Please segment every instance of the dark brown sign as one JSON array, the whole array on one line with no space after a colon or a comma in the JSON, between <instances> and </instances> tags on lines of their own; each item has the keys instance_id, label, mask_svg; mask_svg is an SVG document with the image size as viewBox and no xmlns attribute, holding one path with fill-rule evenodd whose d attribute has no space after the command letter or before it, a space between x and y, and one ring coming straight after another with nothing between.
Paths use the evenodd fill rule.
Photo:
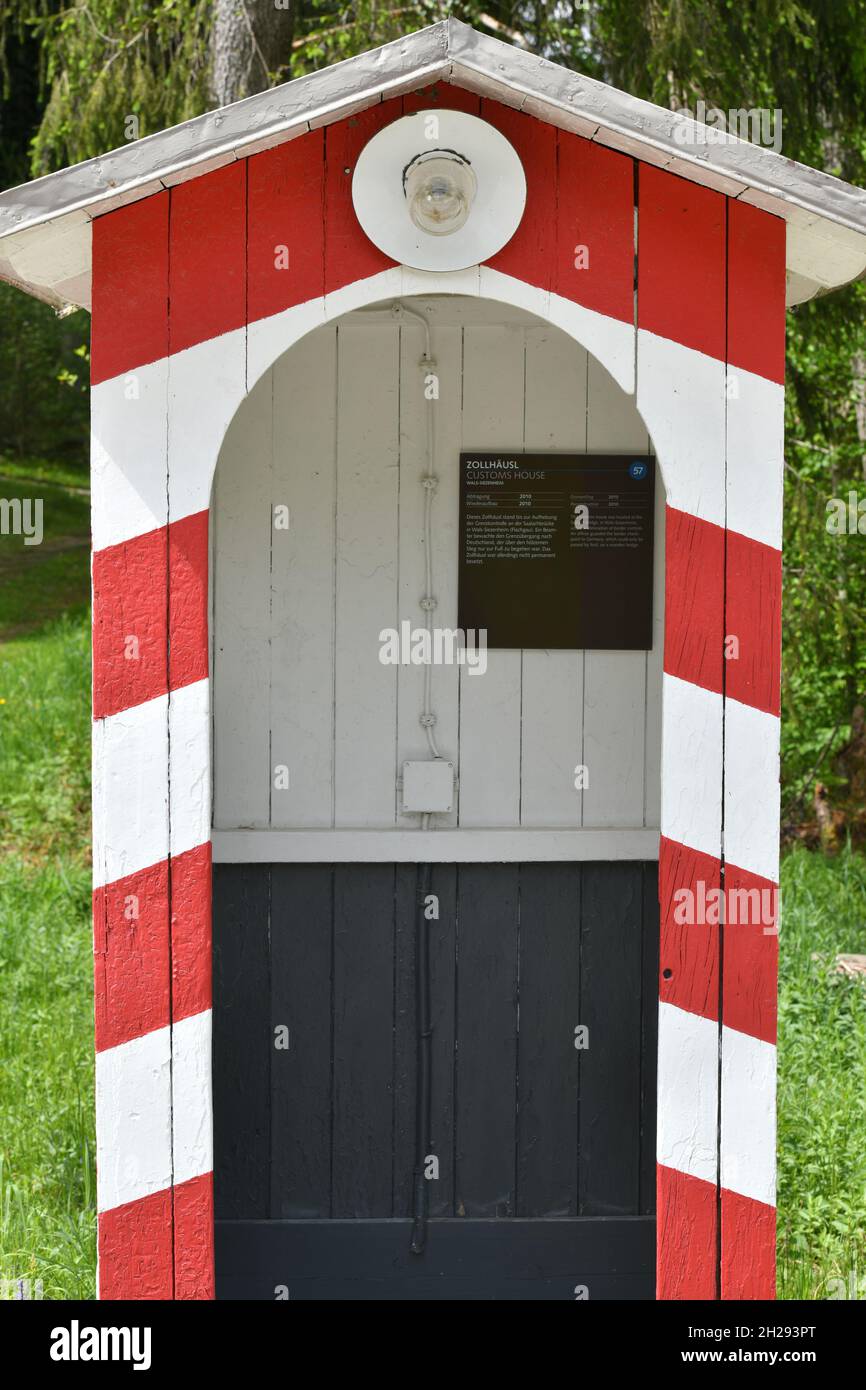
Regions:
<instances>
[{"instance_id":1,"label":"dark brown sign","mask_svg":"<svg viewBox=\"0 0 866 1390\"><path fill-rule=\"evenodd\" d=\"M460 454L460 527L458 625L463 629L487 629L487 645L492 648L591 649L648 649L652 647L654 458L635 454L614 455L473 453Z\"/></svg>"}]
</instances>

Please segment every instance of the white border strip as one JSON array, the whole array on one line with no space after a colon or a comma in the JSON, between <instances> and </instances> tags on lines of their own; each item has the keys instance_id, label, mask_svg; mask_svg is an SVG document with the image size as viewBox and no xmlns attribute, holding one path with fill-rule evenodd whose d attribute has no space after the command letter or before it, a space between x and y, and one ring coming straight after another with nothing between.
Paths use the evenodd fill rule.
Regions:
<instances>
[{"instance_id":1,"label":"white border strip","mask_svg":"<svg viewBox=\"0 0 866 1390\"><path fill-rule=\"evenodd\" d=\"M661 1001L659 1008L657 1155L660 1165L715 1184L717 1173L719 1030L718 1023Z\"/></svg>"},{"instance_id":2,"label":"white border strip","mask_svg":"<svg viewBox=\"0 0 866 1390\"><path fill-rule=\"evenodd\" d=\"M214 863L265 863L438 862L442 863L648 861L659 859L659 831L655 829L523 829L507 830L474 828L424 831L408 829L265 830L215 829L212 833Z\"/></svg>"},{"instance_id":3,"label":"white border strip","mask_svg":"<svg viewBox=\"0 0 866 1390\"><path fill-rule=\"evenodd\" d=\"M722 1188L771 1206L776 1204L776 1049L773 1044L724 1026L722 1032L721 1181Z\"/></svg>"}]
</instances>

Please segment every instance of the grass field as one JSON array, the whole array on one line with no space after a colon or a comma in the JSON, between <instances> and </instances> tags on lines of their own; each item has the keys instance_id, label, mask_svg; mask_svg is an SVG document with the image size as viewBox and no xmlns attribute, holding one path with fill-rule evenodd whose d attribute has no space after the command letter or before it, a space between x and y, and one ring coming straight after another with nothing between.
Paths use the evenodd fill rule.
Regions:
<instances>
[{"instance_id":1,"label":"grass field","mask_svg":"<svg viewBox=\"0 0 866 1390\"><path fill-rule=\"evenodd\" d=\"M41 1279L45 1298L95 1296L95 1253L92 1016L92 959L90 939L89 793L89 500L81 491L14 478L0 464L0 494L43 498L44 545L24 547L21 537L0 537L0 1280Z\"/></svg>"},{"instance_id":2,"label":"grass field","mask_svg":"<svg viewBox=\"0 0 866 1390\"><path fill-rule=\"evenodd\" d=\"M5 470L0 460L0 489L4 496L43 496L46 547L24 547L16 537L0 538L0 1279L42 1279L45 1298L93 1297L95 1286L94 1162L89 836L89 635L87 550L74 543L87 533L87 500L76 474L62 480L70 487L48 486L38 463ZM839 975L832 968L836 953L866 952L866 857L846 853L831 861L798 850L783 863L780 1004L779 1158L779 1295L785 1298L827 1298L836 1280L862 1279L866 1297L866 985Z\"/></svg>"}]
</instances>

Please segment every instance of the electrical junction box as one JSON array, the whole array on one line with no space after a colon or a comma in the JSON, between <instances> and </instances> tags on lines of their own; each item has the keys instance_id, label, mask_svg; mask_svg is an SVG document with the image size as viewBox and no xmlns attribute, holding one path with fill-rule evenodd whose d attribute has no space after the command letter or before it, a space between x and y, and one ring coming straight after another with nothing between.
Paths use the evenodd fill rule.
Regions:
<instances>
[{"instance_id":1,"label":"electrical junction box","mask_svg":"<svg viewBox=\"0 0 866 1390\"><path fill-rule=\"evenodd\" d=\"M403 765L402 792L403 811L425 813L448 812L452 810L454 795L454 768L452 763L443 759L435 759L424 761L406 761Z\"/></svg>"}]
</instances>

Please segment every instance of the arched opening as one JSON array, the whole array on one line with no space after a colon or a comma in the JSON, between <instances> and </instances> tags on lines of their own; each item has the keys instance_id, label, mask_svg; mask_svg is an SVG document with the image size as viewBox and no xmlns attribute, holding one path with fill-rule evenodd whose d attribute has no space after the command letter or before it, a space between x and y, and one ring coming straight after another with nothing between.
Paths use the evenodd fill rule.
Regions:
<instances>
[{"instance_id":1,"label":"arched opening","mask_svg":"<svg viewBox=\"0 0 866 1390\"><path fill-rule=\"evenodd\" d=\"M484 676L452 663L432 667L430 694L437 749L456 771L452 808L423 818L404 809L400 783L404 763L429 759L423 666L382 662L382 630L422 626L426 574L423 476L437 476L430 530L437 626L457 628L460 450L569 454L653 453L635 404L594 357L561 330L523 309L472 297L437 295L374 304L314 329L266 370L236 413L219 456L212 503L212 603L215 1015L215 1173L218 1295L241 1297L385 1298L566 1297L653 1297L655 1248L655 1096L662 637L664 608L664 489L656 476L651 650L489 650ZM432 1022L425 1253L410 1252L418 1169L417 898L436 900L427 921ZM430 323L437 393L430 450L420 314ZM432 866L419 886L416 864Z\"/></svg>"}]
</instances>

